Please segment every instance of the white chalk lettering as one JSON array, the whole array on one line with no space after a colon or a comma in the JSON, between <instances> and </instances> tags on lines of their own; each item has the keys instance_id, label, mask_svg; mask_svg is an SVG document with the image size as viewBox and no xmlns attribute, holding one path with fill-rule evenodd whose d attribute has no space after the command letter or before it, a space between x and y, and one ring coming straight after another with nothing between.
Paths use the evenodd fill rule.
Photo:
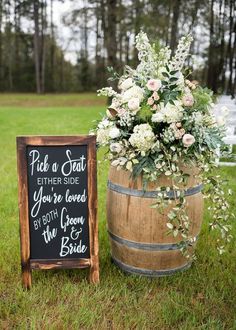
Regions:
<instances>
[{"instance_id":1,"label":"white chalk lettering","mask_svg":"<svg viewBox=\"0 0 236 330\"><path fill-rule=\"evenodd\" d=\"M74 242L73 243L69 243L69 237L62 237L61 241L61 245L60 256L63 257L68 256L66 255L71 255L75 253L85 253L88 247L82 244L82 240L80 240L78 244Z\"/></svg>"},{"instance_id":2,"label":"white chalk lettering","mask_svg":"<svg viewBox=\"0 0 236 330\"><path fill-rule=\"evenodd\" d=\"M71 159L71 158L72 153L70 149L66 150L66 155L68 159L69 160L62 164L61 171L64 176L68 176L73 172L81 172L85 171L86 166L85 157L84 155L77 159Z\"/></svg>"},{"instance_id":3,"label":"white chalk lettering","mask_svg":"<svg viewBox=\"0 0 236 330\"><path fill-rule=\"evenodd\" d=\"M56 193L44 195L43 192L43 186L41 186L38 191L35 191L33 195L33 201L35 202L32 208L31 209L31 215L33 218L37 216L40 210L42 203L44 204L47 203L51 203L55 204L59 203L63 200L63 196L61 195ZM53 192L53 187L52 190Z\"/></svg>"},{"instance_id":4,"label":"white chalk lettering","mask_svg":"<svg viewBox=\"0 0 236 330\"><path fill-rule=\"evenodd\" d=\"M53 228L51 231L48 224L45 230L44 230L42 234L44 238L45 243L47 244L57 236L57 228Z\"/></svg>"},{"instance_id":5,"label":"white chalk lettering","mask_svg":"<svg viewBox=\"0 0 236 330\"><path fill-rule=\"evenodd\" d=\"M66 191L65 197L65 201L70 203L73 202L81 203L85 203L87 199L86 191L85 188L82 194L70 194L70 190L68 188Z\"/></svg>"},{"instance_id":6,"label":"white chalk lettering","mask_svg":"<svg viewBox=\"0 0 236 330\"><path fill-rule=\"evenodd\" d=\"M29 154L32 160L30 164L31 168L31 177L34 173L35 167L37 172L46 172L48 171L50 166L49 167L48 160L48 155L46 155L44 156L44 160L42 161L39 160L40 156L40 154L38 150L31 150Z\"/></svg>"},{"instance_id":7,"label":"white chalk lettering","mask_svg":"<svg viewBox=\"0 0 236 330\"><path fill-rule=\"evenodd\" d=\"M77 217L73 218L69 216L67 212L67 208L65 207L63 207L61 211L61 227L65 233L67 229L67 227L77 225L83 225L85 221L85 218L83 216L79 217Z\"/></svg>"}]
</instances>

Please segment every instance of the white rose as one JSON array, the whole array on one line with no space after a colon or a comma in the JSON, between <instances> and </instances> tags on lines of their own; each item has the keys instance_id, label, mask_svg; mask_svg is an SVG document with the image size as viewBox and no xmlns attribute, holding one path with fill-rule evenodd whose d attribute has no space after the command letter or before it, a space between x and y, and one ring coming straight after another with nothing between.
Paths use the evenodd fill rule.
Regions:
<instances>
[{"instance_id":1,"label":"white rose","mask_svg":"<svg viewBox=\"0 0 236 330\"><path fill-rule=\"evenodd\" d=\"M160 112L156 112L158 113L153 114L151 120L153 122L163 122L164 119L164 115Z\"/></svg>"},{"instance_id":2,"label":"white rose","mask_svg":"<svg viewBox=\"0 0 236 330\"><path fill-rule=\"evenodd\" d=\"M132 111L138 111L139 109L140 103L139 98L131 98L128 102L128 108Z\"/></svg>"},{"instance_id":3,"label":"white rose","mask_svg":"<svg viewBox=\"0 0 236 330\"><path fill-rule=\"evenodd\" d=\"M112 100L112 102L110 106L108 107L115 109L119 107L120 107L120 102L118 98L119 97L114 97Z\"/></svg>"},{"instance_id":4,"label":"white rose","mask_svg":"<svg viewBox=\"0 0 236 330\"><path fill-rule=\"evenodd\" d=\"M122 100L125 104L127 102L132 98L138 98L140 102L143 100L144 96L144 92L142 88L138 86L135 85L127 90L122 94Z\"/></svg>"},{"instance_id":5,"label":"white rose","mask_svg":"<svg viewBox=\"0 0 236 330\"><path fill-rule=\"evenodd\" d=\"M118 138L120 135L121 134L119 129L116 127L114 127L110 129L109 133L109 137L112 139Z\"/></svg>"},{"instance_id":6,"label":"white rose","mask_svg":"<svg viewBox=\"0 0 236 330\"><path fill-rule=\"evenodd\" d=\"M148 90L152 91L156 91L160 89L161 85L161 80L157 79L152 79L148 80L148 81L146 85L148 89Z\"/></svg>"},{"instance_id":7,"label":"white rose","mask_svg":"<svg viewBox=\"0 0 236 330\"><path fill-rule=\"evenodd\" d=\"M120 143L112 143L110 146L110 148L111 152L118 153L120 153L122 149L122 147Z\"/></svg>"},{"instance_id":8,"label":"white rose","mask_svg":"<svg viewBox=\"0 0 236 330\"><path fill-rule=\"evenodd\" d=\"M189 134L184 134L183 139L182 137L182 141L185 147L190 147L195 141L195 139L193 135Z\"/></svg>"},{"instance_id":9,"label":"white rose","mask_svg":"<svg viewBox=\"0 0 236 330\"><path fill-rule=\"evenodd\" d=\"M190 92L189 94L185 94L182 99L183 105L187 107L189 107L193 106L194 103L194 99L192 94Z\"/></svg>"},{"instance_id":10,"label":"white rose","mask_svg":"<svg viewBox=\"0 0 236 330\"><path fill-rule=\"evenodd\" d=\"M97 135L96 139L98 144L102 145L106 145L108 143L109 139L109 129L104 129L102 128L97 130Z\"/></svg>"},{"instance_id":11,"label":"white rose","mask_svg":"<svg viewBox=\"0 0 236 330\"><path fill-rule=\"evenodd\" d=\"M133 83L132 78L128 78L126 79L120 84L119 88L122 90L126 90L133 86Z\"/></svg>"},{"instance_id":12,"label":"white rose","mask_svg":"<svg viewBox=\"0 0 236 330\"><path fill-rule=\"evenodd\" d=\"M110 125L110 121L108 119L104 119L98 124L98 128L105 128L109 126Z\"/></svg>"}]
</instances>

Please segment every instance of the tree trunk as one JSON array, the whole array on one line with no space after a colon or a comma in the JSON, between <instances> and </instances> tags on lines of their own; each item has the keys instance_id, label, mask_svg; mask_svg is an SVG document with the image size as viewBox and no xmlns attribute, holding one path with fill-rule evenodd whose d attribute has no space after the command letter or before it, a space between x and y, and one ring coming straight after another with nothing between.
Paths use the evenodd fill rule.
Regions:
<instances>
[{"instance_id":1,"label":"tree trunk","mask_svg":"<svg viewBox=\"0 0 236 330\"><path fill-rule=\"evenodd\" d=\"M36 0L32 3L34 3L33 9L34 21L34 51L35 65L36 85L36 89L37 93L41 93L42 92L41 88L40 69L40 44L39 25L39 2L40 1Z\"/></svg>"},{"instance_id":2,"label":"tree trunk","mask_svg":"<svg viewBox=\"0 0 236 330\"><path fill-rule=\"evenodd\" d=\"M14 27L15 31L14 38L14 46L15 50L14 55L14 80L16 85L19 86L20 82L20 68L21 64L20 51L19 39L20 29L20 12L18 8L19 8L19 2L20 1L16 0L14 2Z\"/></svg>"},{"instance_id":3,"label":"tree trunk","mask_svg":"<svg viewBox=\"0 0 236 330\"><path fill-rule=\"evenodd\" d=\"M8 43L5 43L7 57L6 60L8 72L8 87L11 92L13 89L13 78L12 71L13 51L12 43L13 37L12 33L11 14L11 4L8 0L8 2L6 2L6 18L5 35L7 42Z\"/></svg>"},{"instance_id":4,"label":"tree trunk","mask_svg":"<svg viewBox=\"0 0 236 330\"><path fill-rule=\"evenodd\" d=\"M50 32L51 36L50 45L51 45L50 50L50 59L51 83L51 90L54 91L54 61L55 47L54 43L55 43L54 29L53 14L54 9L53 6L53 0L51 0L50 5Z\"/></svg>"},{"instance_id":5,"label":"tree trunk","mask_svg":"<svg viewBox=\"0 0 236 330\"><path fill-rule=\"evenodd\" d=\"M220 43L220 50L219 69L219 79L218 83L222 93L224 92L225 78L225 34L225 18L226 14L225 13L225 1L221 0L220 3L220 14L219 31L219 35L221 40Z\"/></svg>"},{"instance_id":6,"label":"tree trunk","mask_svg":"<svg viewBox=\"0 0 236 330\"><path fill-rule=\"evenodd\" d=\"M233 8L234 0L230 0L230 10L229 23L230 21L229 28L229 34L228 49L229 67L230 74L229 77L228 85L227 89L227 93L231 95L234 93L232 93L233 85L233 55L232 38L234 25L233 20L234 20L233 15Z\"/></svg>"},{"instance_id":7,"label":"tree trunk","mask_svg":"<svg viewBox=\"0 0 236 330\"><path fill-rule=\"evenodd\" d=\"M141 17L142 5L140 1L141 0L135 0L134 3L134 30L135 36L140 32L141 24ZM134 48L133 59L133 64L135 67L138 63L138 53L136 48Z\"/></svg>"},{"instance_id":8,"label":"tree trunk","mask_svg":"<svg viewBox=\"0 0 236 330\"><path fill-rule=\"evenodd\" d=\"M177 44L178 24L179 17L180 11L181 0L176 0L174 1L173 10L172 23L171 30L171 34L170 47L172 51L172 55L175 49Z\"/></svg>"},{"instance_id":9,"label":"tree trunk","mask_svg":"<svg viewBox=\"0 0 236 330\"><path fill-rule=\"evenodd\" d=\"M214 10L213 12L214 4L214 0L211 0L210 15L210 32L209 36L210 40L209 40L208 59L208 63L207 82L208 86L212 88L215 93L216 91L216 83L214 77Z\"/></svg>"},{"instance_id":10,"label":"tree trunk","mask_svg":"<svg viewBox=\"0 0 236 330\"><path fill-rule=\"evenodd\" d=\"M46 47L45 33L47 26L47 14L46 12L47 4L46 0L44 0L41 4L41 41L40 45L41 45L40 67L41 85L41 93L44 93L45 91L45 65Z\"/></svg>"},{"instance_id":11,"label":"tree trunk","mask_svg":"<svg viewBox=\"0 0 236 330\"><path fill-rule=\"evenodd\" d=\"M234 43L233 50L234 66L234 82L232 88L232 92L231 94L233 98L235 98L236 88L236 22L235 20L234 27ZM236 8L236 3L235 6Z\"/></svg>"},{"instance_id":12,"label":"tree trunk","mask_svg":"<svg viewBox=\"0 0 236 330\"><path fill-rule=\"evenodd\" d=\"M171 17L171 0L169 0L168 3L167 21L166 28L166 34L165 32L166 36L165 41L167 47L169 44L169 33Z\"/></svg>"},{"instance_id":13,"label":"tree trunk","mask_svg":"<svg viewBox=\"0 0 236 330\"><path fill-rule=\"evenodd\" d=\"M117 60L116 56L117 52L117 43L116 32L117 12L117 0L107 0L107 27L106 36L107 46L106 44L107 52L108 66L111 66L115 68L113 69L117 69Z\"/></svg>"},{"instance_id":14,"label":"tree trunk","mask_svg":"<svg viewBox=\"0 0 236 330\"><path fill-rule=\"evenodd\" d=\"M0 0L0 91L4 90L3 89L3 69L2 52L2 24L3 4L3 0Z\"/></svg>"},{"instance_id":15,"label":"tree trunk","mask_svg":"<svg viewBox=\"0 0 236 330\"><path fill-rule=\"evenodd\" d=\"M129 59L130 45L130 38L128 34L126 32L126 37L125 42L126 40L125 44L126 48L125 46L125 60L127 65L129 65L130 57Z\"/></svg>"}]
</instances>

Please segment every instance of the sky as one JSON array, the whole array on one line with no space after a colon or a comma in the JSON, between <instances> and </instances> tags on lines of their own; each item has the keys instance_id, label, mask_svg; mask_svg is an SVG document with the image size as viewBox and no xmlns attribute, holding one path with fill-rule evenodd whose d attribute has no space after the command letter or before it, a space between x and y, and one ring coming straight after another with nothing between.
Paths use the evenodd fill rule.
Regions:
<instances>
[{"instance_id":1,"label":"sky","mask_svg":"<svg viewBox=\"0 0 236 330\"><path fill-rule=\"evenodd\" d=\"M63 4L58 0L54 1L54 13L53 18L54 22L57 27L56 32L57 40L59 44L65 51L65 58L74 64L76 63L76 59L77 57L76 52L78 48L78 44L76 42L72 41L70 43L71 35L71 30L63 24L62 19L63 16L70 12L73 8L74 7L70 0L65 0ZM50 7L48 7L48 13L50 16Z\"/></svg>"},{"instance_id":2,"label":"sky","mask_svg":"<svg viewBox=\"0 0 236 330\"><path fill-rule=\"evenodd\" d=\"M73 1L69 0L65 0L62 2L59 0L53 0L53 20L56 27L55 30L55 34L57 42L63 50L65 55L65 59L76 65L77 59L77 54L81 47L80 36L78 32L77 33L73 32L71 28L66 26L63 23L63 18L71 13L73 9L77 9L83 7L85 0L79 0ZM200 38L199 50L200 50L208 46L208 37L203 29L197 27L198 41ZM95 37L94 32L90 30L89 33L89 48L90 60L92 60L94 54L95 46ZM22 27L25 32L33 30L33 22L26 19L22 19ZM203 64L203 60L201 55L199 56L195 56L195 66L198 67ZM50 9L51 0L47 0L47 9L48 19L50 20ZM78 27L80 23L79 19L76 25L74 25L74 29L78 31ZM91 26L93 23L90 17L90 22ZM14 13L12 11L12 18L14 17Z\"/></svg>"}]
</instances>

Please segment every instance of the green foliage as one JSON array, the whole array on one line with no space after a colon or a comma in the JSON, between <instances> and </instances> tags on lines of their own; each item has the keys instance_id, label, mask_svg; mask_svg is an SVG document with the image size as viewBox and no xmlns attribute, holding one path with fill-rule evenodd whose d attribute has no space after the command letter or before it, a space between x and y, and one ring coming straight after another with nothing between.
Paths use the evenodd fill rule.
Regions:
<instances>
[{"instance_id":1,"label":"green foliage","mask_svg":"<svg viewBox=\"0 0 236 330\"><path fill-rule=\"evenodd\" d=\"M165 71L162 72L162 74L164 78L162 82L162 85L165 87L162 94L161 95L161 100L163 100L165 105L169 102L169 103L174 104L174 101L181 95L181 91L179 89L178 84L177 86L178 77L176 77L176 74L179 72L175 70L171 71L167 64L165 67Z\"/></svg>"},{"instance_id":2,"label":"green foliage","mask_svg":"<svg viewBox=\"0 0 236 330\"><path fill-rule=\"evenodd\" d=\"M214 127L209 127L205 130L204 135L204 139L203 137L204 142L208 147L209 149L214 150L218 148L218 147L222 147L226 145L225 144L222 139L219 135L219 130Z\"/></svg>"},{"instance_id":3,"label":"green foliage","mask_svg":"<svg viewBox=\"0 0 236 330\"><path fill-rule=\"evenodd\" d=\"M208 112L208 108L212 101L212 98L213 92L207 88L203 88L199 86L194 90L192 92L195 101L194 106L194 108L198 109L204 113Z\"/></svg>"},{"instance_id":4,"label":"green foliage","mask_svg":"<svg viewBox=\"0 0 236 330\"><path fill-rule=\"evenodd\" d=\"M140 110L138 112L136 117L138 121L145 123L150 121L151 117L153 113L152 114L151 108L150 106L144 103L141 106Z\"/></svg>"},{"instance_id":5,"label":"green foliage","mask_svg":"<svg viewBox=\"0 0 236 330\"><path fill-rule=\"evenodd\" d=\"M108 79L108 81L112 81L119 80L120 76L115 70L113 67L109 67L108 65L107 70L110 76Z\"/></svg>"}]
</instances>

